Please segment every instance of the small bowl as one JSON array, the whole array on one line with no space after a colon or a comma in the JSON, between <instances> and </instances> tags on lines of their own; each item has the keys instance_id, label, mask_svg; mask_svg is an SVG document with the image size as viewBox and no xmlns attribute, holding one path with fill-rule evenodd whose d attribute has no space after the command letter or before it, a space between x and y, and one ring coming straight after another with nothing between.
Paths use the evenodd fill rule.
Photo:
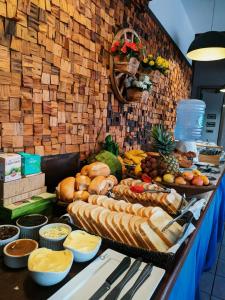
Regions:
<instances>
[{"instance_id":1,"label":"small bowl","mask_svg":"<svg viewBox=\"0 0 225 300\"><path fill-rule=\"evenodd\" d=\"M29 262L28 265L28 269L33 280L38 284L42 286L51 286L56 284L63 280L66 277L70 270L72 266L73 261L73 257L71 260L71 263L65 271L53 272L48 272L34 271L29 269Z\"/></svg>"},{"instance_id":2,"label":"small bowl","mask_svg":"<svg viewBox=\"0 0 225 300\"><path fill-rule=\"evenodd\" d=\"M39 214L31 214L29 215L23 216L19 218L16 222L17 225L20 229L20 237L23 238L33 239L37 241L39 240L39 230L40 228L48 223L48 219L46 216ZM28 217L32 218L37 216L41 217L43 218L43 222L41 224L33 226L25 226L20 224L20 223L23 219L24 218Z\"/></svg>"},{"instance_id":3,"label":"small bowl","mask_svg":"<svg viewBox=\"0 0 225 300\"><path fill-rule=\"evenodd\" d=\"M0 228L5 227L9 227L17 229L17 233L9 238L1 240L0 241L0 255L2 255L4 246L13 241L17 240L19 238L20 232L20 228L14 225L10 225L6 224L8 225L1 225Z\"/></svg>"},{"instance_id":4,"label":"small bowl","mask_svg":"<svg viewBox=\"0 0 225 300\"><path fill-rule=\"evenodd\" d=\"M19 239L16 241L11 242L5 246L3 250L4 256L4 263L9 267L15 269L19 268L23 268L27 266L28 258L31 252L37 249L38 248L38 244L35 240L29 239ZM24 254L11 254L8 252L8 248L14 243L24 243L26 242L30 243L32 242L34 247L33 248L33 249L27 252L24 252Z\"/></svg>"},{"instance_id":5,"label":"small bowl","mask_svg":"<svg viewBox=\"0 0 225 300\"><path fill-rule=\"evenodd\" d=\"M90 260L96 256L100 248L102 241L103 240L99 237L100 239L98 243L96 245L95 249L94 249L90 251L80 251L72 247L68 246L65 245L66 240L63 245L65 249L71 250L73 253L75 263L76 262L86 262ZM75 235L80 232L84 232L80 230L75 230L70 233L70 235L73 235L75 239Z\"/></svg>"},{"instance_id":6,"label":"small bowl","mask_svg":"<svg viewBox=\"0 0 225 300\"><path fill-rule=\"evenodd\" d=\"M40 244L40 246L54 250L62 250L63 248L63 243L67 236L72 230L70 226L66 224L62 223L53 223L44 226L39 230ZM63 227L67 229L68 231L68 233L59 237L50 237L44 236L44 232L50 229L56 227Z\"/></svg>"}]
</instances>

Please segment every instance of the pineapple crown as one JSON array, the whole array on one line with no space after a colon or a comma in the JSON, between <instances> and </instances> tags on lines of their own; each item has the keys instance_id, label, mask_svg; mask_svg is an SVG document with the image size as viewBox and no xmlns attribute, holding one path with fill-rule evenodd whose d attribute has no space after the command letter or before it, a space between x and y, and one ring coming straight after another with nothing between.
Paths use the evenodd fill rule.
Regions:
<instances>
[{"instance_id":1,"label":"pineapple crown","mask_svg":"<svg viewBox=\"0 0 225 300\"><path fill-rule=\"evenodd\" d=\"M162 125L154 125L151 130L151 138L152 146L155 151L157 151L163 155L169 155L174 151L176 146L172 133L167 131L165 127Z\"/></svg>"}]
</instances>

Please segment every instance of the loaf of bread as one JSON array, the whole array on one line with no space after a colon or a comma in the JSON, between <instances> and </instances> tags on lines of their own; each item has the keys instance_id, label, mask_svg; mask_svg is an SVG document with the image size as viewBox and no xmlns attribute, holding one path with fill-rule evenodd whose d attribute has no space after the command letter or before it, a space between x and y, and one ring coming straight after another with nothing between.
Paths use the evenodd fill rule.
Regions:
<instances>
[{"instance_id":1,"label":"loaf of bread","mask_svg":"<svg viewBox=\"0 0 225 300\"><path fill-rule=\"evenodd\" d=\"M140 204L134 204L128 203L123 200L117 200L100 195L90 195L88 199L88 203L81 201L77 201L68 205L68 212L72 217L77 226L83 228L89 232L95 234L132 246L156 251L165 252L173 245L174 245L182 233L183 229L176 221L173 225L163 232L162 229L172 218L161 207L145 207Z\"/></svg>"},{"instance_id":2,"label":"loaf of bread","mask_svg":"<svg viewBox=\"0 0 225 300\"><path fill-rule=\"evenodd\" d=\"M147 191L143 193L136 193L131 190L131 186L142 186L146 190L153 190L160 191L162 188L155 184L144 183L140 180L136 180L131 178L128 178L121 181L119 185L118 185L113 188L113 192L117 199L124 199L128 201L133 203L137 202L141 203L146 206L149 205L156 206L160 206L171 214L176 214L178 209L179 209L181 204L182 198L176 191L172 189L170 193L150 192Z\"/></svg>"}]
</instances>

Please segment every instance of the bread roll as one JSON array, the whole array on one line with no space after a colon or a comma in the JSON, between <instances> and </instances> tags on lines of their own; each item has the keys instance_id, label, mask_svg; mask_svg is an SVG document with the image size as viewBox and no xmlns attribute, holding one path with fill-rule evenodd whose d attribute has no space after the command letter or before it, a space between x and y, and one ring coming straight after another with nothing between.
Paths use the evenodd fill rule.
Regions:
<instances>
[{"instance_id":1,"label":"bread roll","mask_svg":"<svg viewBox=\"0 0 225 300\"><path fill-rule=\"evenodd\" d=\"M106 177L102 176L97 176L92 180L88 190L89 193L92 194L104 195L108 192L109 188L109 185L107 180Z\"/></svg>"},{"instance_id":2,"label":"bread roll","mask_svg":"<svg viewBox=\"0 0 225 300\"><path fill-rule=\"evenodd\" d=\"M83 175L88 176L89 170L89 165L85 165L81 170L80 174Z\"/></svg>"},{"instance_id":3,"label":"bread roll","mask_svg":"<svg viewBox=\"0 0 225 300\"><path fill-rule=\"evenodd\" d=\"M105 163L99 162L94 162L86 167L82 168L81 173L82 175L86 175L92 179L96 177L97 176L104 176L106 177L110 175L110 168Z\"/></svg>"},{"instance_id":4,"label":"bread roll","mask_svg":"<svg viewBox=\"0 0 225 300\"><path fill-rule=\"evenodd\" d=\"M60 200L64 201L65 202L71 202L73 201L73 197L75 188L75 178L73 177L70 177L66 178L59 183L58 187L57 187Z\"/></svg>"},{"instance_id":5,"label":"bread roll","mask_svg":"<svg viewBox=\"0 0 225 300\"><path fill-rule=\"evenodd\" d=\"M110 186L110 190L111 189L116 185L118 184L118 180L117 179L114 175L111 175L107 177L107 180Z\"/></svg>"},{"instance_id":6,"label":"bread roll","mask_svg":"<svg viewBox=\"0 0 225 300\"><path fill-rule=\"evenodd\" d=\"M75 201L78 200L82 200L86 202L87 201L90 194L86 191L75 191L74 193L74 197L73 197Z\"/></svg>"},{"instance_id":7,"label":"bread roll","mask_svg":"<svg viewBox=\"0 0 225 300\"><path fill-rule=\"evenodd\" d=\"M89 186L91 182L91 180L88 176L84 175L78 175L80 176L76 176L75 187L77 191L87 191Z\"/></svg>"}]
</instances>

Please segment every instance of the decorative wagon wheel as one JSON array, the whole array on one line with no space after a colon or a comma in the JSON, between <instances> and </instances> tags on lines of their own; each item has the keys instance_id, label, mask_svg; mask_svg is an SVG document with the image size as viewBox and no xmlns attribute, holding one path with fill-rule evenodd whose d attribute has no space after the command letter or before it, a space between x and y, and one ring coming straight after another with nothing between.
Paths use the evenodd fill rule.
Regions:
<instances>
[{"instance_id":1,"label":"decorative wagon wheel","mask_svg":"<svg viewBox=\"0 0 225 300\"><path fill-rule=\"evenodd\" d=\"M131 76L133 75L128 73L123 70L123 66L124 62L120 62L121 66L120 68L116 68L115 60L113 56L111 54L110 59L110 76L113 90L118 100L124 103L128 103L132 102L127 100L127 94L125 84L126 79ZM120 39L129 40L127 41L133 42L135 37L140 43L140 39L138 35L133 29L127 28L119 31L114 38L113 43L117 40L122 40ZM133 67L135 67L135 61L133 61ZM130 67L131 67L132 70L132 64Z\"/></svg>"}]
</instances>

